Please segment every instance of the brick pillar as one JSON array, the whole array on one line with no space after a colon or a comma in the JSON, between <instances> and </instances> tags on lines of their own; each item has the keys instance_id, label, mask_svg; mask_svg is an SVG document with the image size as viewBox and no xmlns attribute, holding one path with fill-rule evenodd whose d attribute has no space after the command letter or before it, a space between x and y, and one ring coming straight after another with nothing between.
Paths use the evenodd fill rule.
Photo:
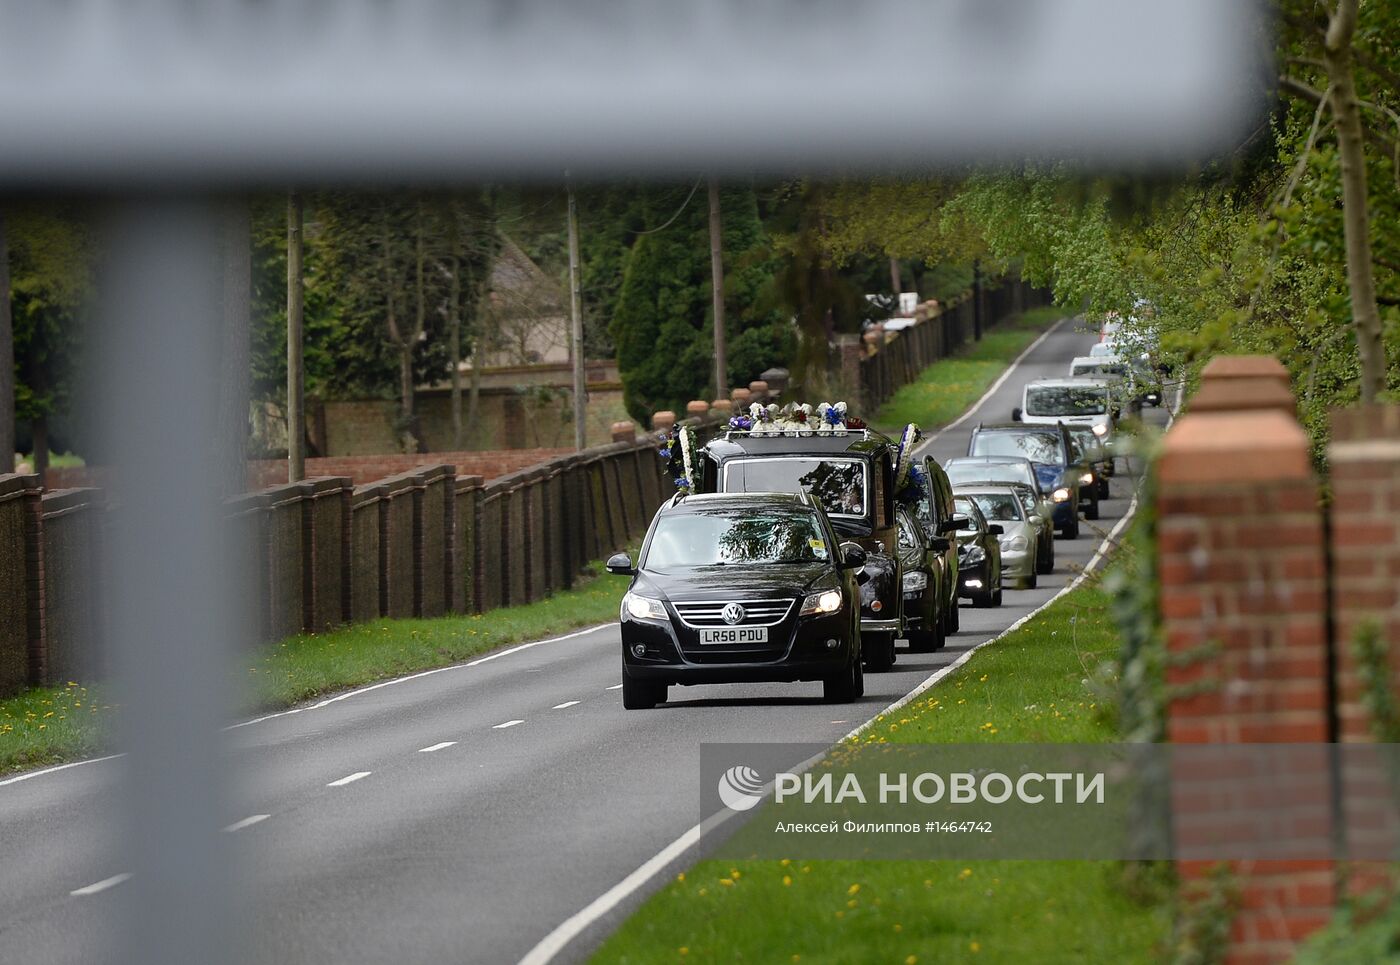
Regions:
<instances>
[{"instance_id":1,"label":"brick pillar","mask_svg":"<svg viewBox=\"0 0 1400 965\"><path fill-rule=\"evenodd\" d=\"M1159 560L1162 612L1168 655L1168 737L1174 743L1322 742L1329 740L1324 526L1306 435L1291 414L1267 407L1242 411L1194 412L1178 420L1166 437L1158 468ZM1291 958L1295 942L1330 919L1335 887L1331 861L1239 862L1233 869L1244 900L1233 924L1230 963L1273 963ZM1180 795L1172 801L1177 832L1205 817L1203 802ZM1180 870L1187 879L1203 875L1203 862L1181 862ZM1178 775L1175 787L1184 786L1189 775Z\"/></svg>"},{"instance_id":2,"label":"brick pillar","mask_svg":"<svg viewBox=\"0 0 1400 965\"><path fill-rule=\"evenodd\" d=\"M1353 745L1344 758L1342 777L1347 853L1356 860L1347 866L1346 885L1353 894L1388 885L1387 866L1364 858L1392 853L1395 845L1393 806L1385 760L1368 756L1357 744L1375 742L1377 735L1365 704L1362 672L1355 649L1363 634L1372 633L1391 670L1390 691L1400 689L1400 405L1373 405L1334 412L1328 451L1333 497L1330 509L1338 740Z\"/></svg>"}]
</instances>

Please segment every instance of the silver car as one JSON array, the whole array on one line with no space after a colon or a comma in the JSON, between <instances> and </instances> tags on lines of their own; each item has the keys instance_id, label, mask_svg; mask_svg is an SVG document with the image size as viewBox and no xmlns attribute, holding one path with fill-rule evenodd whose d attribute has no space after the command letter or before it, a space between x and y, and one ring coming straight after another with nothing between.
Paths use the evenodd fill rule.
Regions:
<instances>
[{"instance_id":1,"label":"silver car","mask_svg":"<svg viewBox=\"0 0 1400 965\"><path fill-rule=\"evenodd\" d=\"M1039 553L1040 528L1033 519L1034 511L1028 511L1022 492L1012 486L980 484L955 487L954 492L956 496L969 499L977 505L989 523L999 525L1003 531L998 537L1002 560L1001 583L1003 587L1013 585L1018 588L1035 588L1037 584L1037 560Z\"/></svg>"}]
</instances>

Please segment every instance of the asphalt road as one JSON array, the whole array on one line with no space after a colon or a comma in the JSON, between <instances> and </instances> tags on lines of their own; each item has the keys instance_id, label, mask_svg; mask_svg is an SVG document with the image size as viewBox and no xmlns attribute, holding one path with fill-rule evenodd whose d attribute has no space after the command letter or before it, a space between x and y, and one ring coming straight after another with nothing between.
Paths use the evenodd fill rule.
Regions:
<instances>
[{"instance_id":1,"label":"asphalt road","mask_svg":"<svg viewBox=\"0 0 1400 965\"><path fill-rule=\"evenodd\" d=\"M1065 585L1127 508L1131 479L1119 475L1098 524L1085 524L1080 540L1057 542L1057 568L1032 591L1007 591L1001 609L962 611L962 631L939 653L914 655L901 647L894 672L866 675L866 696L855 705L825 705L817 683L671 688L672 702L648 713L621 708L617 627L608 626L370 690L313 709L272 717L232 730L229 767L235 791L226 813L207 816L211 827L231 827L228 849L243 881L236 942L245 960L262 963L516 962L557 926L628 876L699 821L696 780L701 742L833 742L909 692L939 668L1041 605ZM0 962L93 963L106 957L124 885L112 826L113 796L124 761L116 758L0 785ZM929 450L940 460L963 454L972 424L1007 419L1025 379L1064 373L1071 358L1086 353L1093 339L1066 321L1040 342L965 422L932 439ZM644 885L578 935L557 960L579 961L652 889Z\"/></svg>"}]
</instances>

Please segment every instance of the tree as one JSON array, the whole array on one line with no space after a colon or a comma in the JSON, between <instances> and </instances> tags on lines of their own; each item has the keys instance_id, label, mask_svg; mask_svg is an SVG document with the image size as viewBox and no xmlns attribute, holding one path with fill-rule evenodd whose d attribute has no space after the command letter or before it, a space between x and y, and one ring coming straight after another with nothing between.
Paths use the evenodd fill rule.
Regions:
<instances>
[{"instance_id":1,"label":"tree","mask_svg":"<svg viewBox=\"0 0 1400 965\"><path fill-rule=\"evenodd\" d=\"M0 468L5 472L13 471L15 450L15 375L9 258L8 229L5 210L0 209L0 459L4 460Z\"/></svg>"},{"instance_id":2,"label":"tree","mask_svg":"<svg viewBox=\"0 0 1400 965\"><path fill-rule=\"evenodd\" d=\"M644 422L658 408L682 408L689 399L714 396L710 250L707 207L695 201L698 185L649 191L648 200L654 227L639 235L629 252L610 328L624 385L624 399L631 415ZM782 335L783 320L769 296L775 265L772 248L760 222L755 191L749 186L730 186L719 192L725 214L722 241L727 260L723 301L729 322L730 382L744 385L768 366L787 362Z\"/></svg>"}]
</instances>

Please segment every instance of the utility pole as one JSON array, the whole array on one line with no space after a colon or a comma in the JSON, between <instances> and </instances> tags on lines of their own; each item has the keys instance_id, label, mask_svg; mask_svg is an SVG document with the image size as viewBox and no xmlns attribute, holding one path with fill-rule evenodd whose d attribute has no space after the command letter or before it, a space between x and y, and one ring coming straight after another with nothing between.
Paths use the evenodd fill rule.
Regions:
<instances>
[{"instance_id":1,"label":"utility pole","mask_svg":"<svg viewBox=\"0 0 1400 965\"><path fill-rule=\"evenodd\" d=\"M288 437L288 482L298 482L305 477L304 425L303 294L303 207L300 195L293 190L288 197L287 226L287 415Z\"/></svg>"},{"instance_id":2,"label":"utility pole","mask_svg":"<svg viewBox=\"0 0 1400 965\"><path fill-rule=\"evenodd\" d=\"M586 379L583 340L578 232L576 203L572 179L566 171L571 325L570 349L573 368L573 407L575 448L581 450L586 447Z\"/></svg>"},{"instance_id":3,"label":"utility pole","mask_svg":"<svg viewBox=\"0 0 1400 965\"><path fill-rule=\"evenodd\" d=\"M973 302L974 340L980 341L983 333L983 277L980 265L980 259L975 259L973 266Z\"/></svg>"},{"instance_id":4,"label":"utility pole","mask_svg":"<svg viewBox=\"0 0 1400 965\"><path fill-rule=\"evenodd\" d=\"M708 182L709 208L709 225L712 275L715 367L715 399L728 398L729 390L728 384L723 285L722 227L719 189L716 177L711 175Z\"/></svg>"}]
</instances>

